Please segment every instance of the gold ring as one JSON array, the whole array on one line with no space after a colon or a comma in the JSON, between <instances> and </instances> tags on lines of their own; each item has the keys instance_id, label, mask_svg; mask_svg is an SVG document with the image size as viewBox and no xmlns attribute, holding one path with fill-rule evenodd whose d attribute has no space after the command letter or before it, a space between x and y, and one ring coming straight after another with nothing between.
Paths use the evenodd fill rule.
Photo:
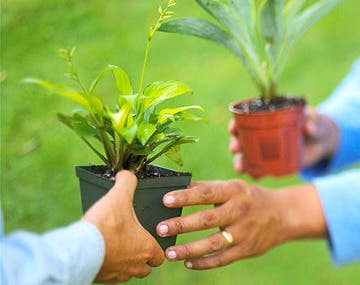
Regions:
<instances>
[{"instance_id":1,"label":"gold ring","mask_svg":"<svg viewBox=\"0 0 360 285\"><path fill-rule=\"evenodd\" d=\"M233 243L233 238L232 234L227 231L223 230L222 232L221 230L221 233L228 243L228 245L232 245Z\"/></svg>"}]
</instances>

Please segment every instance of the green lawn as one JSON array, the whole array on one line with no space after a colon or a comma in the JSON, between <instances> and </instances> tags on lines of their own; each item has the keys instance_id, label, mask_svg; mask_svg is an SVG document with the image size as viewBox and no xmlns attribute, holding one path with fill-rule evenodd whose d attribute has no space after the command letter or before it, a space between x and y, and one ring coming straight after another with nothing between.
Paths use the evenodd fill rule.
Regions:
<instances>
[{"instance_id":1,"label":"green lawn","mask_svg":"<svg viewBox=\"0 0 360 285\"><path fill-rule=\"evenodd\" d=\"M57 57L57 48L77 45L76 63L85 80L89 81L108 63L121 66L130 73L136 87L139 80L148 25L155 19L157 6L166 1L66 0L51 1L31 0L1 0L1 182L1 193L6 232L21 228L39 232L69 223L81 217L78 183L74 174L74 165L96 163L98 159L66 127L56 121L57 111L69 112L74 105L64 99L48 96L34 88L19 83L22 78L32 76L63 82L64 63ZM250 79L242 66L227 50L210 42L177 35L158 34L153 43L145 81L149 82L157 80L177 79L185 82L194 89L195 94L181 100L182 103L203 105L209 122L184 126L190 135L199 135L200 143L183 147L185 169L191 171L195 179L223 179L239 177L232 169L232 157L228 150L228 140L227 125L231 115L228 110L229 103L238 99L257 95ZM215 284L274 285L355 284L359 278L360 263L337 268L332 265L325 241L307 241L290 243L277 248L262 257L238 262L224 268L202 272L195 272L184 269L182 263L166 263L145 280L132 280L128 284ZM312 106L328 96L350 68L352 61L360 55L360 35L358 30L360 10L359 0L347 0L306 34L292 52L280 86L282 92L304 95ZM180 1L176 9L177 16L194 15L206 17L192 0ZM300 182L297 176L281 179L267 178L256 182L269 187L280 187L290 183ZM113 100L114 89L111 85L102 84L105 101ZM179 237L180 242L205 235L204 232ZM164 165L177 168L166 160L160 160Z\"/></svg>"}]
</instances>

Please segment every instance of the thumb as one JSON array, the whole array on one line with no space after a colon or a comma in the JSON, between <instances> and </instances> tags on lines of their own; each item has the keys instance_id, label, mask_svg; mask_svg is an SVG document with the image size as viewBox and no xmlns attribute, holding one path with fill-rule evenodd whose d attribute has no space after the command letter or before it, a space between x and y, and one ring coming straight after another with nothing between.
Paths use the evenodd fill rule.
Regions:
<instances>
[{"instance_id":1,"label":"thumb","mask_svg":"<svg viewBox=\"0 0 360 285\"><path fill-rule=\"evenodd\" d=\"M111 190L111 192L115 195L120 195L132 202L133 200L134 194L137 184L137 179L135 175L131 172L127 170L122 170L116 174L115 181L115 183Z\"/></svg>"}]
</instances>

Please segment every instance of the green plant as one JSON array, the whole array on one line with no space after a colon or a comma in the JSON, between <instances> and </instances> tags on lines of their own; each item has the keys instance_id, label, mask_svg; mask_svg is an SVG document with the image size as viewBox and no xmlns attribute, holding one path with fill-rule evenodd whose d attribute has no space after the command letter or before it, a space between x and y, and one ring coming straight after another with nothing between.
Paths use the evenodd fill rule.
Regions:
<instances>
[{"instance_id":1,"label":"green plant","mask_svg":"<svg viewBox=\"0 0 360 285\"><path fill-rule=\"evenodd\" d=\"M95 152L111 171L118 171L122 169L127 169L136 173L144 170L147 165L164 154L181 166L182 160L180 154L180 144L197 142L197 137L185 136L182 130L173 126L174 122L186 120L195 121L204 119L201 115L197 115L192 111L197 110L204 111L200 106L190 106L174 108L159 108L159 104L172 98L193 93L189 87L178 81L162 81L154 82L142 89L144 76L151 40L163 21L169 19L174 13L169 9L175 6L175 1L170 0L165 8L159 7L160 15L158 21L149 30L144 60L138 92L134 94L132 85L126 72L118 66L108 65L87 88L80 78L74 67L73 60L75 49L60 49L60 56L67 62L67 71L66 76L77 83L81 91L76 91L65 85L54 84L43 80L28 77L24 82L40 85L54 94L68 98L80 105L81 109L76 109L71 116L58 114L59 120L75 131L88 146ZM94 94L95 89L101 80L108 72L112 73L118 94L117 102L113 108L106 106L100 97ZM99 140L103 147L104 154L96 148L91 139Z\"/></svg>"},{"instance_id":2,"label":"green plant","mask_svg":"<svg viewBox=\"0 0 360 285\"><path fill-rule=\"evenodd\" d=\"M243 63L246 67L260 92L260 96L263 101L267 101L276 96L279 78L284 68L290 50L297 40L316 22L336 6L342 0L315 0L309 1L301 0L195 0L199 5L214 18L218 21L222 28L206 20L190 17L166 21L161 27L160 31L187 34L211 40L222 44L235 54Z\"/></svg>"}]
</instances>

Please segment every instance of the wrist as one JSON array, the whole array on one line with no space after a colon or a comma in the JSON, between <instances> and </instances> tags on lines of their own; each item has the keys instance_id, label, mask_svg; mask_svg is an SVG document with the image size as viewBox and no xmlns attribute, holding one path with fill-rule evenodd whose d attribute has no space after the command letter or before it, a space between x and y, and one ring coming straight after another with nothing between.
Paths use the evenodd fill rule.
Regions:
<instances>
[{"instance_id":1,"label":"wrist","mask_svg":"<svg viewBox=\"0 0 360 285\"><path fill-rule=\"evenodd\" d=\"M322 128L323 128L325 135L326 133L324 152L324 158L331 158L335 153L338 145L339 139L339 132L338 128L336 124L329 116L323 114L319 115L322 117L323 124Z\"/></svg>"},{"instance_id":2,"label":"wrist","mask_svg":"<svg viewBox=\"0 0 360 285\"><path fill-rule=\"evenodd\" d=\"M274 192L275 202L279 215L280 227L280 238L281 242L300 239L311 238L325 238L327 235L327 228L325 219L322 208L320 199L314 184L302 184L278 190Z\"/></svg>"}]
</instances>

